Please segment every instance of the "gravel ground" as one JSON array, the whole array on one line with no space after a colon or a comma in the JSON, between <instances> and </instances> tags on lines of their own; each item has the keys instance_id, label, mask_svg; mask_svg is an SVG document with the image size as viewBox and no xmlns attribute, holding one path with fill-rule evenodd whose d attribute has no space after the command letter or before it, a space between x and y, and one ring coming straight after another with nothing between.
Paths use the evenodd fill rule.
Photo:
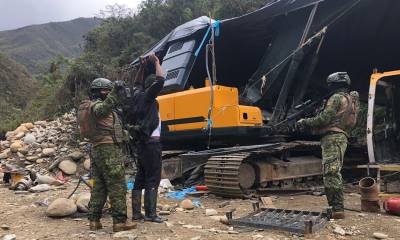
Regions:
<instances>
[{"instance_id":1,"label":"gravel ground","mask_svg":"<svg viewBox=\"0 0 400 240\"><path fill-rule=\"evenodd\" d=\"M206 209L215 209L222 216L229 208L237 208L234 217L244 216L252 210L251 204L248 200L226 199L219 198L212 195L200 197L201 207L188 211L182 211L178 208L167 216L169 224L139 223L136 230L131 231L116 235L112 234L112 223L110 214L106 214L102 220L104 229L94 232L88 230L88 221L84 215L77 215L73 217L54 219L45 216L46 206L41 206L41 202L50 202L59 197L66 197L73 189L75 185L71 183L50 191L39 193L29 193L17 194L0 185L0 226L0 237L9 234L15 234L18 239L134 239L163 239L239 239L243 240L248 239L252 240L261 239L269 240L276 239L374 239L373 234L379 232L388 235L388 239L400 239L400 218L383 213L377 214L346 211L346 219L329 222L325 228L309 236L299 236L284 232L243 228L233 228L213 219L205 214ZM321 211L326 207L325 196L298 195L300 196L271 196L273 206L279 208ZM355 193L346 194L346 207L354 209L360 209L359 195ZM159 204L174 206L180 202L160 196ZM219 209L219 204L224 201L230 201L229 205ZM335 234L335 229L343 229L346 235ZM77 192L89 191L83 187Z\"/></svg>"}]
</instances>

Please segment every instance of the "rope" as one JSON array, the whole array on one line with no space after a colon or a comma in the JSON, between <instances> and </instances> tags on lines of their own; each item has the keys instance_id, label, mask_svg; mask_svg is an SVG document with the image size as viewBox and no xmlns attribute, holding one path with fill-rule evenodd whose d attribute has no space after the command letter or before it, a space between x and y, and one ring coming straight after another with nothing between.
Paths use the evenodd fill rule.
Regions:
<instances>
[{"instance_id":1,"label":"rope","mask_svg":"<svg viewBox=\"0 0 400 240\"><path fill-rule=\"evenodd\" d=\"M204 41L207 35L208 37L208 35L211 30L211 36L209 42L206 47L206 66L207 76L209 80L210 86L210 105L208 111L207 125L206 129L208 130L208 138L207 149L210 149L212 133L212 125L213 127L212 115L214 103L214 91L213 87L217 82L216 71L215 48L215 36L219 37L220 31L220 21L218 21L218 20L213 23L211 23L211 16L210 18L210 27L203 39ZM211 52L212 62L212 78L211 76L209 66L209 52ZM203 40L201 46L204 42ZM198 52L200 49L199 47ZM196 53L198 54L197 50Z\"/></svg>"},{"instance_id":2,"label":"rope","mask_svg":"<svg viewBox=\"0 0 400 240\"><path fill-rule=\"evenodd\" d=\"M207 75L209 79L210 87L210 105L208 111L207 125L208 135L208 142L207 146L208 150L210 148L212 131L212 127L213 123L211 118L213 105L214 105L214 99L213 82L209 69L209 64L208 60L209 56L209 51L211 46L208 44L206 47L206 67Z\"/></svg>"},{"instance_id":3,"label":"rope","mask_svg":"<svg viewBox=\"0 0 400 240\"><path fill-rule=\"evenodd\" d=\"M81 182L83 182L87 187L88 185L89 189L92 189L92 186L82 177L84 176L79 176L79 179L77 184L75 188L69 195L67 198L68 199L70 199L79 187Z\"/></svg>"}]
</instances>

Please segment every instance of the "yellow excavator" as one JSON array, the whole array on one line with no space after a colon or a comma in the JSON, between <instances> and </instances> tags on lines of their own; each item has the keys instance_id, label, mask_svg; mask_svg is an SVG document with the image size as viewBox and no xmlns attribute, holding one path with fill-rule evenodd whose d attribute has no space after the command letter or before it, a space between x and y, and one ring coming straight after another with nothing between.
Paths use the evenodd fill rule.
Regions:
<instances>
[{"instance_id":1,"label":"yellow excavator","mask_svg":"<svg viewBox=\"0 0 400 240\"><path fill-rule=\"evenodd\" d=\"M289 128L291 121L284 121L301 106L316 102L328 93L324 80L331 72L348 71L353 81L352 88L359 91L364 101L368 99L369 72L375 67L386 70L397 67L394 62L400 54L398 46L400 34L396 27L399 19L400 1L382 0L379 4L372 0L278 0L268 2L264 7L252 13L235 18L219 21L205 17L198 18L177 27L143 55L156 52L167 75L162 95L158 97L162 122L163 164L163 176L172 180L183 177L188 179L203 178L210 191L218 195L230 197L240 197L271 189L289 189L306 187L321 178L321 162L318 138L310 136L301 136L291 133L284 134L272 131L273 127L282 122ZM131 63L132 69L139 64L139 59ZM391 128L394 136L398 135L396 128ZM359 152L365 154L366 147ZM361 159L367 159L364 154Z\"/></svg>"}]
</instances>

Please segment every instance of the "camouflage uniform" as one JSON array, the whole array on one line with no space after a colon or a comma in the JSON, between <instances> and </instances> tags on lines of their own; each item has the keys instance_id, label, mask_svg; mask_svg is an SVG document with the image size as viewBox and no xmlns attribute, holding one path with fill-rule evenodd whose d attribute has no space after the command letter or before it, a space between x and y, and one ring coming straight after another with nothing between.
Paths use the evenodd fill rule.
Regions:
<instances>
[{"instance_id":1,"label":"camouflage uniform","mask_svg":"<svg viewBox=\"0 0 400 240\"><path fill-rule=\"evenodd\" d=\"M320 134L324 137L321 138L321 143L323 163L323 176L326 196L329 204L333 209L335 211L344 211L343 198L343 186L341 172L344 156L348 143L348 133L349 129L346 129L344 122L345 122L345 116L344 111L347 107L349 93L341 92L337 92L329 98L323 110L316 116L312 118L304 119L302 122L303 126L311 130L315 134ZM353 92L350 94L355 94L358 92Z\"/></svg>"},{"instance_id":2,"label":"camouflage uniform","mask_svg":"<svg viewBox=\"0 0 400 240\"><path fill-rule=\"evenodd\" d=\"M127 216L126 196L125 169L123 161L124 155L121 148L118 144L122 142L120 138L115 136L123 136L122 128L116 126L115 122L121 122L117 114L113 113L113 108L118 104L118 99L113 89L104 101L97 101L93 103L92 109L92 113L97 121L99 135L92 140L93 147L92 158L92 176L94 183L89 204L89 220L94 221L100 220L102 214L102 210L106 201L108 195L110 199L113 220L114 224L126 222ZM107 119L114 132L108 132L104 125L107 125Z\"/></svg>"},{"instance_id":3,"label":"camouflage uniform","mask_svg":"<svg viewBox=\"0 0 400 240\"><path fill-rule=\"evenodd\" d=\"M344 202L343 195L343 185L341 171L343 163L344 155L347 147L348 141L346 135L342 133L332 133L328 134L321 138L321 143L323 162L323 177L325 189L325 193L328 201L329 206L333 208L334 211L343 211L344 207L343 202Z\"/></svg>"}]
</instances>

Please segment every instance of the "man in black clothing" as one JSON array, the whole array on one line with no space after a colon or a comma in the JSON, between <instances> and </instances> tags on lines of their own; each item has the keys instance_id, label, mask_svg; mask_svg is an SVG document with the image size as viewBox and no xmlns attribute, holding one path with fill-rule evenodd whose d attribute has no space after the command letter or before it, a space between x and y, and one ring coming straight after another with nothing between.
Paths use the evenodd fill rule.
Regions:
<instances>
[{"instance_id":1,"label":"man in black clothing","mask_svg":"<svg viewBox=\"0 0 400 240\"><path fill-rule=\"evenodd\" d=\"M133 220L142 220L160 223L164 221L157 216L156 212L158 189L161 177L161 145L160 141L161 125L158 103L156 99L163 87L164 83L163 70L160 64L159 60L155 54L151 54L146 61L142 59L140 68L134 83L132 107L133 108L132 115L128 117L132 127L130 132L135 141L135 145L138 157L137 171L134 188L132 191L132 200ZM145 189L144 203L145 215L141 214L141 201L142 189ZM145 69L149 69L149 64L154 70L147 74Z\"/></svg>"}]
</instances>

